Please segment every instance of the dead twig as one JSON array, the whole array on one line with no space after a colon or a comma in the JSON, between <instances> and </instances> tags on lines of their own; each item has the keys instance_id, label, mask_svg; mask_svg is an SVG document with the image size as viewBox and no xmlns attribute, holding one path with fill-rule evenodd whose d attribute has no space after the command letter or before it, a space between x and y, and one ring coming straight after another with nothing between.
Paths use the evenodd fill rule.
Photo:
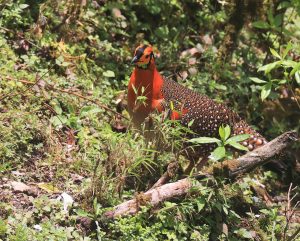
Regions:
<instances>
[{"instance_id":1,"label":"dead twig","mask_svg":"<svg viewBox=\"0 0 300 241\"><path fill-rule=\"evenodd\" d=\"M297 192L291 199L291 191L295 190L297 187L292 188L293 184L291 183L289 187L288 193L287 196L287 207L285 207L285 212L286 224L284 230L284 236L283 240L286 241L287 239L287 232L289 228L290 223L292 218L295 213L297 207L299 206L300 202L300 201L297 201L295 205L291 209L291 203L294 198L299 194ZM297 233L296 234L297 236Z\"/></svg>"}]
</instances>

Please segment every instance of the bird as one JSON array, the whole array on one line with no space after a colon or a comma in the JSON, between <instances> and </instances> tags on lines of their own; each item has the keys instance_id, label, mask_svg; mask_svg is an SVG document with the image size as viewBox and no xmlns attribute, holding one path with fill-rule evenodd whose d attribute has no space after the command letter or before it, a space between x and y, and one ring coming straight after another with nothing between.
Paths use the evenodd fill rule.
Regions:
<instances>
[{"instance_id":1,"label":"bird","mask_svg":"<svg viewBox=\"0 0 300 241\"><path fill-rule=\"evenodd\" d=\"M233 135L245 134L249 134L250 137L242 142L241 144L251 151L267 143L267 140L253 128L235 112L222 103L218 103L207 96L190 89L170 79L163 77L156 68L153 47L149 44L141 44L135 49L133 58L131 62L135 66L129 81L127 98L128 112L131 117L133 125L138 128L142 125L150 114L154 112L163 112L169 110L169 115L170 119L180 121L183 126L188 126L197 136L218 137L219 126L225 125L229 125L232 131ZM191 149L186 156L193 159L202 158L206 160L215 147L215 144L204 144Z\"/></svg>"}]
</instances>

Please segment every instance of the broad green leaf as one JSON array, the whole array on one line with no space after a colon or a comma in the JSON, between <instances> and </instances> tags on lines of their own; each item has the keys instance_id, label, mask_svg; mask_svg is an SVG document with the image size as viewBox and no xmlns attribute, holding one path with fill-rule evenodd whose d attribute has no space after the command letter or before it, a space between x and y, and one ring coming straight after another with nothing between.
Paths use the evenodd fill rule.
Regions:
<instances>
[{"instance_id":1,"label":"broad green leaf","mask_svg":"<svg viewBox=\"0 0 300 241\"><path fill-rule=\"evenodd\" d=\"M189 140L188 142L190 142L198 144L214 143L220 143L221 141L219 139L210 137L197 137L199 138L194 138Z\"/></svg>"},{"instance_id":2,"label":"broad green leaf","mask_svg":"<svg viewBox=\"0 0 300 241\"><path fill-rule=\"evenodd\" d=\"M222 145L221 147L218 147L211 153L210 158L215 161L217 161L223 158L224 156L225 158L225 149Z\"/></svg>"},{"instance_id":3,"label":"broad green leaf","mask_svg":"<svg viewBox=\"0 0 300 241\"><path fill-rule=\"evenodd\" d=\"M92 106L86 106L82 108L80 112L80 117L84 117L90 115L96 114L104 111L98 107Z\"/></svg>"},{"instance_id":4,"label":"broad green leaf","mask_svg":"<svg viewBox=\"0 0 300 241\"><path fill-rule=\"evenodd\" d=\"M267 22L261 21L255 21L257 22L253 22L252 25L253 27L261 29L266 29L270 28L270 26Z\"/></svg>"},{"instance_id":5,"label":"broad green leaf","mask_svg":"<svg viewBox=\"0 0 300 241\"><path fill-rule=\"evenodd\" d=\"M234 142L240 142L245 140L249 138L251 136L248 134L240 134L242 135L238 135L230 137L225 143L226 144L228 144Z\"/></svg>"},{"instance_id":6,"label":"broad green leaf","mask_svg":"<svg viewBox=\"0 0 300 241\"><path fill-rule=\"evenodd\" d=\"M294 66L292 71L290 72L290 76L292 76L298 71L300 71L300 62L298 63Z\"/></svg>"},{"instance_id":7,"label":"broad green leaf","mask_svg":"<svg viewBox=\"0 0 300 241\"><path fill-rule=\"evenodd\" d=\"M223 90L226 91L227 89L228 88L224 85L218 84L216 83L214 87L219 90Z\"/></svg>"},{"instance_id":8,"label":"broad green leaf","mask_svg":"<svg viewBox=\"0 0 300 241\"><path fill-rule=\"evenodd\" d=\"M277 52L275 49L271 48L270 47L270 51L273 56L277 58L281 59L281 57Z\"/></svg>"},{"instance_id":9,"label":"broad green leaf","mask_svg":"<svg viewBox=\"0 0 300 241\"><path fill-rule=\"evenodd\" d=\"M283 80L279 80L278 83L278 84L283 85L281 84L286 84L287 82L287 80L285 79L281 79Z\"/></svg>"},{"instance_id":10,"label":"broad green leaf","mask_svg":"<svg viewBox=\"0 0 300 241\"><path fill-rule=\"evenodd\" d=\"M113 71L109 70L108 70L104 72L103 71L103 76L110 78L111 78L115 77L115 73Z\"/></svg>"},{"instance_id":11,"label":"broad green leaf","mask_svg":"<svg viewBox=\"0 0 300 241\"><path fill-rule=\"evenodd\" d=\"M284 60L282 63L282 65L288 68L290 67L295 68L296 67L298 63L294 61L290 60Z\"/></svg>"},{"instance_id":12,"label":"broad green leaf","mask_svg":"<svg viewBox=\"0 0 300 241\"><path fill-rule=\"evenodd\" d=\"M50 118L50 121L55 128L62 128L63 125L67 123L67 119L68 120L66 116L60 115L56 116L54 116Z\"/></svg>"},{"instance_id":13,"label":"broad green leaf","mask_svg":"<svg viewBox=\"0 0 300 241\"><path fill-rule=\"evenodd\" d=\"M272 24L273 26L274 18L273 13L270 8L267 13L268 20L271 26Z\"/></svg>"},{"instance_id":14,"label":"broad green leaf","mask_svg":"<svg viewBox=\"0 0 300 241\"><path fill-rule=\"evenodd\" d=\"M263 102L269 95L271 91L272 84L270 81L268 84L264 85L261 91L261 98Z\"/></svg>"},{"instance_id":15,"label":"broad green leaf","mask_svg":"<svg viewBox=\"0 0 300 241\"><path fill-rule=\"evenodd\" d=\"M240 228L239 230L234 231L234 233L235 233L243 238L249 239L253 239L253 237L251 233L252 232L250 232L244 228Z\"/></svg>"},{"instance_id":16,"label":"broad green leaf","mask_svg":"<svg viewBox=\"0 0 300 241\"><path fill-rule=\"evenodd\" d=\"M225 129L223 125L219 127L219 136L220 136L222 141L225 141Z\"/></svg>"},{"instance_id":17,"label":"broad green leaf","mask_svg":"<svg viewBox=\"0 0 300 241\"><path fill-rule=\"evenodd\" d=\"M259 79L260 78L254 77L250 77L250 79L254 82L259 84L263 83L267 83L267 81Z\"/></svg>"},{"instance_id":18,"label":"broad green leaf","mask_svg":"<svg viewBox=\"0 0 300 241\"><path fill-rule=\"evenodd\" d=\"M233 147L240 150L248 151L248 148L244 146L239 143L235 142L229 142L226 144L228 144Z\"/></svg>"},{"instance_id":19,"label":"broad green leaf","mask_svg":"<svg viewBox=\"0 0 300 241\"><path fill-rule=\"evenodd\" d=\"M198 212L199 212L204 208L205 204L205 202L200 202L202 203L198 202L197 203Z\"/></svg>"},{"instance_id":20,"label":"broad green leaf","mask_svg":"<svg viewBox=\"0 0 300 241\"><path fill-rule=\"evenodd\" d=\"M268 215L270 214L270 211L266 209L260 209L262 210L258 210L262 213Z\"/></svg>"},{"instance_id":21,"label":"broad green leaf","mask_svg":"<svg viewBox=\"0 0 300 241\"><path fill-rule=\"evenodd\" d=\"M28 7L30 5L26 4L21 4L18 6L22 9L24 9Z\"/></svg>"},{"instance_id":22,"label":"broad green leaf","mask_svg":"<svg viewBox=\"0 0 300 241\"><path fill-rule=\"evenodd\" d=\"M60 66L61 66L64 61L64 58L61 54L59 57L55 59L55 63Z\"/></svg>"},{"instance_id":23,"label":"broad green leaf","mask_svg":"<svg viewBox=\"0 0 300 241\"><path fill-rule=\"evenodd\" d=\"M283 15L280 13L281 14L277 14L274 19L274 22L273 22L276 27L280 27L281 24L283 19Z\"/></svg>"},{"instance_id":24,"label":"broad green leaf","mask_svg":"<svg viewBox=\"0 0 300 241\"><path fill-rule=\"evenodd\" d=\"M227 125L225 127L225 140L227 140L231 133L230 127L231 126Z\"/></svg>"},{"instance_id":25,"label":"broad green leaf","mask_svg":"<svg viewBox=\"0 0 300 241\"><path fill-rule=\"evenodd\" d=\"M292 3L288 1L284 1L282 2L278 5L277 10L280 10L281 9L290 7Z\"/></svg>"},{"instance_id":26,"label":"broad green leaf","mask_svg":"<svg viewBox=\"0 0 300 241\"><path fill-rule=\"evenodd\" d=\"M275 61L275 62L262 66L257 70L260 71L265 71L265 73L268 73L282 63L282 61Z\"/></svg>"},{"instance_id":27,"label":"broad green leaf","mask_svg":"<svg viewBox=\"0 0 300 241\"><path fill-rule=\"evenodd\" d=\"M90 213L84 210L80 209L75 209L77 210L74 210L77 215L81 217L89 217L92 215Z\"/></svg>"}]
</instances>

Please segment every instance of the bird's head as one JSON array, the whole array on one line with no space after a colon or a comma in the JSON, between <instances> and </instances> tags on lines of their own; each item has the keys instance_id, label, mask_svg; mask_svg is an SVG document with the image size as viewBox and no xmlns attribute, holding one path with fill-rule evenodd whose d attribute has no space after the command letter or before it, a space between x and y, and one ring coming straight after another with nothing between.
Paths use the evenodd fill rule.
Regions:
<instances>
[{"instance_id":1,"label":"bird's head","mask_svg":"<svg viewBox=\"0 0 300 241\"><path fill-rule=\"evenodd\" d=\"M139 68L144 69L148 69L151 63L154 63L154 57L153 50L151 45L141 44L141 45L137 47L135 51L134 56L131 62L133 64Z\"/></svg>"}]
</instances>

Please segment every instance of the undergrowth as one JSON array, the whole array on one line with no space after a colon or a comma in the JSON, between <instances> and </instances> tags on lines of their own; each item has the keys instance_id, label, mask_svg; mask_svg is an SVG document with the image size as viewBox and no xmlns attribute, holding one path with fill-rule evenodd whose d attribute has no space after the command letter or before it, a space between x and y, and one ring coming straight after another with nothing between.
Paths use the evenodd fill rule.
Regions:
<instances>
[{"instance_id":1,"label":"undergrowth","mask_svg":"<svg viewBox=\"0 0 300 241\"><path fill-rule=\"evenodd\" d=\"M266 138L271 139L288 130L295 129L299 134L300 120L300 105L299 22L300 6L297 0L285 1L250 1L241 2L247 14L240 16L241 30L233 17L238 15L237 1L168 1L156 0L134 1L81 1L81 5L73 0L58 1L52 0L5 0L0 3L0 240L236 240L297 240L299 236L299 209L290 215L299 197L287 202L300 188L289 189L291 181L296 184L299 180L299 142L284 156L288 172L283 175L261 168L234 181L223 178L208 178L206 186L190 176L195 185L186 196L164 202L157 207L143 206L138 214L112 220L104 218L103 214L119 203L134 198L151 187L165 172L169 163L175 162L179 164L179 168L170 181L185 177L184 170L190 163L183 155L188 139L195 136L177 122L171 121L162 121L163 116L154 114L151 119L155 126L155 138L146 140L147 131L141 133L130 127L129 115L123 107L116 116L116 111L124 101L124 95L132 68L130 61L136 45L142 42L154 44L157 67L166 76L231 107L263 134ZM67 193L75 199L73 205L64 210L61 193ZM264 187L274 199L270 204L258 191L257 186ZM219 137L222 142L222 154L219 159L231 157L227 149L226 138ZM13 189L12 182L26 183L29 188L24 191ZM236 29L236 40L233 35L230 29Z\"/></svg>"}]
</instances>

